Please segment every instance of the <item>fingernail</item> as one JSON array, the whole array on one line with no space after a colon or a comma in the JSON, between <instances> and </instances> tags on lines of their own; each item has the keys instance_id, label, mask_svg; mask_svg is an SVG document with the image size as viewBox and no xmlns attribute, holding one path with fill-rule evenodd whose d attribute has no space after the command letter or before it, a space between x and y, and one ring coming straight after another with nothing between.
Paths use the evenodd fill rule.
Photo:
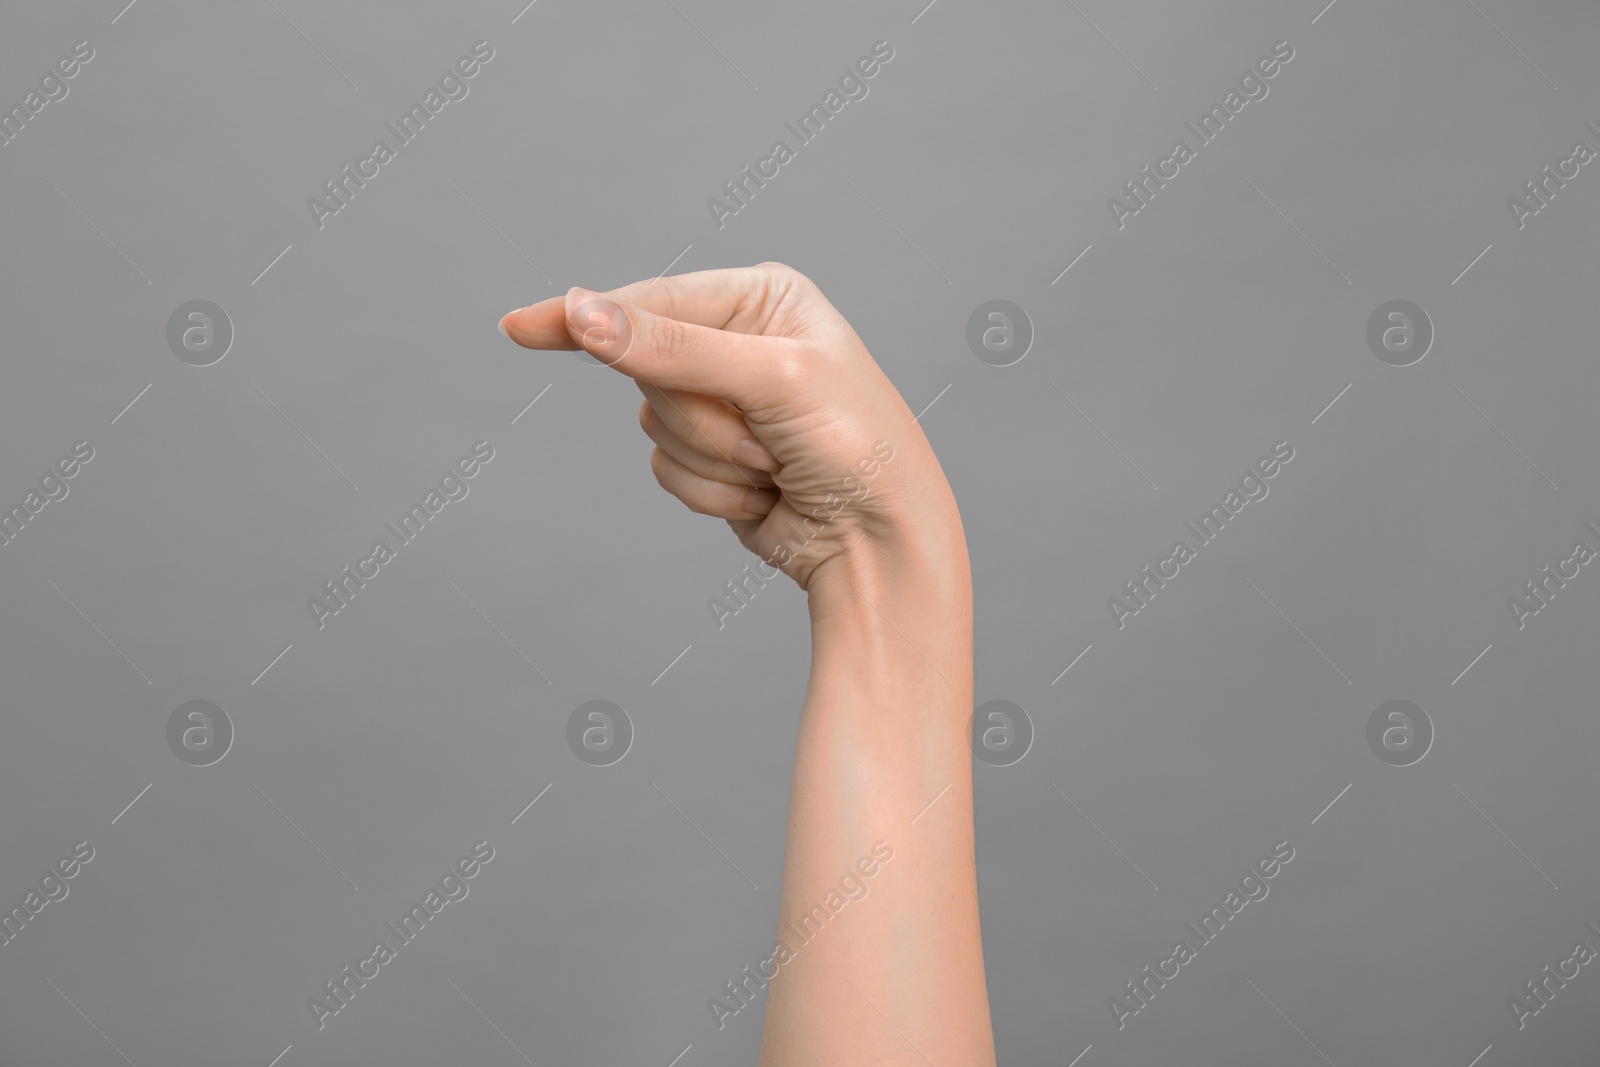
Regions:
<instances>
[{"instance_id":1,"label":"fingernail","mask_svg":"<svg viewBox=\"0 0 1600 1067\"><path fill-rule=\"evenodd\" d=\"M741 465L771 473L779 469L778 461L763 444L753 439L742 439L733 446L731 456L734 462Z\"/></svg>"},{"instance_id":2,"label":"fingernail","mask_svg":"<svg viewBox=\"0 0 1600 1067\"><path fill-rule=\"evenodd\" d=\"M754 488L747 491L744 503L745 512L758 516L766 516L776 504L779 497L778 493L772 490Z\"/></svg>"}]
</instances>

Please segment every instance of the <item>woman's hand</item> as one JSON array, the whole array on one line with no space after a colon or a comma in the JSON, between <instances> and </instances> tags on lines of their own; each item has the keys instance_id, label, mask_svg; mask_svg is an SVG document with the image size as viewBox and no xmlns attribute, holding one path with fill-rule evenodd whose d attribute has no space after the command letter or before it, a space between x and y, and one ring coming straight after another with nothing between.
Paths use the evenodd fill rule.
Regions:
<instances>
[{"instance_id":1,"label":"woman's hand","mask_svg":"<svg viewBox=\"0 0 1600 1067\"><path fill-rule=\"evenodd\" d=\"M505 315L501 329L515 342L533 349L582 349L635 380L646 398L640 412L641 426L657 445L650 462L660 484L694 511L726 519L743 544L817 597L825 573L870 584L907 555L927 564L948 556L966 566L965 547L952 494L931 448L911 412L848 323L808 278L782 264L766 263L750 268L714 270L639 282L600 295L580 288Z\"/></svg>"}]
</instances>

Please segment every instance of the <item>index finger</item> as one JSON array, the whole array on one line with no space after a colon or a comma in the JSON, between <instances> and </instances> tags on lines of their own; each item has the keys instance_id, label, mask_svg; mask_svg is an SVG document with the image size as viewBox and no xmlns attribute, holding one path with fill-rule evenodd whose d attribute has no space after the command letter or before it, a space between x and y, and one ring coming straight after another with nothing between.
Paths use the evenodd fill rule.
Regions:
<instances>
[{"instance_id":1,"label":"index finger","mask_svg":"<svg viewBox=\"0 0 1600 1067\"><path fill-rule=\"evenodd\" d=\"M799 276L778 264L763 264L753 267L709 270L636 282L601 294L680 322L738 333L762 334L773 297ZM557 295L505 315L499 324L503 334L526 348L572 350L582 347L567 329L565 298Z\"/></svg>"}]
</instances>

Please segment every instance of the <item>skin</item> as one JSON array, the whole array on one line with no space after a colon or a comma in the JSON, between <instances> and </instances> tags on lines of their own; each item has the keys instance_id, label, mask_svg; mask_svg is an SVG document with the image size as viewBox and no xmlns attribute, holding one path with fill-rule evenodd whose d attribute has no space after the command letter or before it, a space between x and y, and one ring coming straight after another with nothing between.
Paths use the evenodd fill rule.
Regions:
<instances>
[{"instance_id":1,"label":"skin","mask_svg":"<svg viewBox=\"0 0 1600 1067\"><path fill-rule=\"evenodd\" d=\"M913 414L852 329L809 279L778 263L644 281L602 294L578 289L505 315L501 330L524 348L584 351L634 379L644 395L640 425L655 445L650 463L660 485L695 512L724 519L743 545L793 579L807 593L814 653L794 765L778 932L783 951L759 970L773 976L764 994L749 980L747 998L767 997L761 1067L860 1064L990 1067L995 1059L981 945L972 813L972 596L967 546L953 493ZM793 931L833 891L834 914L825 906L804 939Z\"/></svg>"}]
</instances>

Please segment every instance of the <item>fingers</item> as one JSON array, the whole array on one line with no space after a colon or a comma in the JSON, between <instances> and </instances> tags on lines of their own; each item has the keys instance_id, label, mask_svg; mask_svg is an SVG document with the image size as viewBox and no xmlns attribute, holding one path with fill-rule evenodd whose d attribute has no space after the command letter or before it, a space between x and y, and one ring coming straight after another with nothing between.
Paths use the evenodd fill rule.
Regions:
<instances>
[{"instance_id":1,"label":"fingers","mask_svg":"<svg viewBox=\"0 0 1600 1067\"><path fill-rule=\"evenodd\" d=\"M779 500L779 492L770 489L731 484L704 477L694 472L658 446L651 455L651 466L659 484L693 511L701 514L733 520L757 519L770 512Z\"/></svg>"},{"instance_id":2,"label":"fingers","mask_svg":"<svg viewBox=\"0 0 1600 1067\"><path fill-rule=\"evenodd\" d=\"M640 382L639 389L669 432L704 454L759 471L776 472L780 465L768 449L756 439L740 412L727 402L700 394L660 389Z\"/></svg>"},{"instance_id":3,"label":"fingers","mask_svg":"<svg viewBox=\"0 0 1600 1067\"><path fill-rule=\"evenodd\" d=\"M748 268L711 270L638 282L604 294L655 314L691 324L743 333L762 333L772 309L788 291L809 283L802 275L780 264L766 263ZM566 297L552 297L506 315L501 321L501 331L523 347L542 349L577 349L566 329Z\"/></svg>"},{"instance_id":4,"label":"fingers","mask_svg":"<svg viewBox=\"0 0 1600 1067\"><path fill-rule=\"evenodd\" d=\"M781 337L764 337L735 333L660 316L643 308L574 287L566 296L567 331L593 356L638 381L665 389L699 393L724 399L748 410L778 403L805 383L802 343Z\"/></svg>"},{"instance_id":5,"label":"fingers","mask_svg":"<svg viewBox=\"0 0 1600 1067\"><path fill-rule=\"evenodd\" d=\"M773 479L763 471L743 468L725 459L709 456L673 432L648 400L641 405L640 426L656 445L693 472L711 480L755 488L772 487Z\"/></svg>"}]
</instances>

